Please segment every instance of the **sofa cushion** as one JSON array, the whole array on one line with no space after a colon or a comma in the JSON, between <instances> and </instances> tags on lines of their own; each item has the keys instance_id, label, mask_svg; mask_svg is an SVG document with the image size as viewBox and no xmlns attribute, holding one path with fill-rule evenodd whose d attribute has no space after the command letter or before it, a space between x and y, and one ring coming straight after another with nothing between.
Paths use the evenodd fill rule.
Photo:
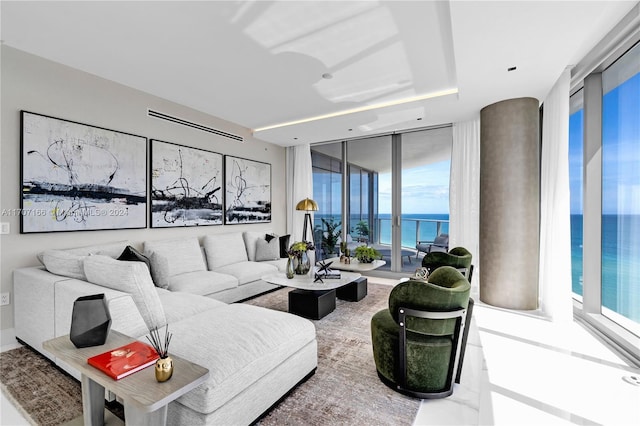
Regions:
<instances>
[{"instance_id":1,"label":"sofa cushion","mask_svg":"<svg viewBox=\"0 0 640 426\"><path fill-rule=\"evenodd\" d=\"M168 288L170 291L190 293L205 296L225 290L237 287L239 282L236 277L226 274L209 271L198 271L171 276L169 279Z\"/></svg>"},{"instance_id":2,"label":"sofa cushion","mask_svg":"<svg viewBox=\"0 0 640 426\"><path fill-rule=\"evenodd\" d=\"M280 258L280 249L279 238L275 237L268 241L265 239L258 239L256 242L256 247L255 260L258 261L276 260L276 259Z\"/></svg>"},{"instance_id":3,"label":"sofa cushion","mask_svg":"<svg viewBox=\"0 0 640 426\"><path fill-rule=\"evenodd\" d=\"M220 267L240 262L246 262L248 257L243 238L240 232L228 233L204 236L203 245L206 254L208 269L215 270Z\"/></svg>"},{"instance_id":4,"label":"sofa cushion","mask_svg":"<svg viewBox=\"0 0 640 426\"><path fill-rule=\"evenodd\" d=\"M288 252L287 254L289 247L290 235L288 234L279 237L280 247L280 258L288 258Z\"/></svg>"},{"instance_id":5,"label":"sofa cushion","mask_svg":"<svg viewBox=\"0 0 640 426\"><path fill-rule=\"evenodd\" d=\"M96 255L87 257L84 262L84 272L89 282L131 294L133 299L145 322L150 329L154 327L163 327L166 323L166 318L160 300L153 284L149 270L143 263L130 261L119 261L107 256Z\"/></svg>"},{"instance_id":6,"label":"sofa cushion","mask_svg":"<svg viewBox=\"0 0 640 426\"><path fill-rule=\"evenodd\" d=\"M70 253L84 256L97 254L104 255L111 257L115 259L122 253L126 246L130 245L129 241L126 240L117 242L80 247L76 248L66 249L64 250Z\"/></svg>"},{"instance_id":7,"label":"sofa cushion","mask_svg":"<svg viewBox=\"0 0 640 426\"><path fill-rule=\"evenodd\" d=\"M157 252L153 251L147 253L150 264L150 270L154 285L160 288L166 289L169 285L169 280L170 276L169 271L169 262L165 256Z\"/></svg>"},{"instance_id":8,"label":"sofa cushion","mask_svg":"<svg viewBox=\"0 0 640 426\"><path fill-rule=\"evenodd\" d=\"M267 264L272 265L276 267L278 271L283 272L285 272L288 259L288 257L286 258L281 258L276 260L266 261L263 263Z\"/></svg>"},{"instance_id":9,"label":"sofa cushion","mask_svg":"<svg viewBox=\"0 0 640 426\"><path fill-rule=\"evenodd\" d=\"M257 262L243 261L245 262L240 262L218 268L214 271L224 274L232 275L238 279L239 285L242 285L259 279L264 275L278 271L277 267L264 262Z\"/></svg>"},{"instance_id":10,"label":"sofa cushion","mask_svg":"<svg viewBox=\"0 0 640 426\"><path fill-rule=\"evenodd\" d=\"M156 289L164 310L167 321L171 328L171 324L208 310L217 309L228 305L226 303L207 297L203 297L198 295L182 292L172 291L161 289Z\"/></svg>"},{"instance_id":11,"label":"sofa cushion","mask_svg":"<svg viewBox=\"0 0 640 426\"><path fill-rule=\"evenodd\" d=\"M153 252L165 257L168 268L168 275L171 276L189 272L202 271L206 270L206 266L202 256L200 246L196 237L186 238L155 241L148 241L144 243L144 252L149 258Z\"/></svg>"},{"instance_id":12,"label":"sofa cushion","mask_svg":"<svg viewBox=\"0 0 640 426\"><path fill-rule=\"evenodd\" d=\"M255 261L256 245L258 239L263 239L265 236L265 231L244 231L242 235L245 245L248 260Z\"/></svg>"},{"instance_id":13,"label":"sofa cushion","mask_svg":"<svg viewBox=\"0 0 640 426\"><path fill-rule=\"evenodd\" d=\"M138 261L144 263L151 272L150 260L145 256L137 250L131 246L127 246L116 260L133 261Z\"/></svg>"},{"instance_id":14,"label":"sofa cushion","mask_svg":"<svg viewBox=\"0 0 640 426\"><path fill-rule=\"evenodd\" d=\"M39 257L46 269L53 274L84 280L86 279L83 268L83 263L86 256L82 256L61 250L48 250L41 253Z\"/></svg>"},{"instance_id":15,"label":"sofa cushion","mask_svg":"<svg viewBox=\"0 0 640 426\"><path fill-rule=\"evenodd\" d=\"M311 321L286 313L244 304L232 304L221 308L204 312L171 325L173 353L208 368L211 374L207 381L178 399L180 403L200 413L210 413L226 403L301 349L315 340L315 327ZM192 332L205 326L207 327L207 339L203 339L201 333Z\"/></svg>"}]
</instances>

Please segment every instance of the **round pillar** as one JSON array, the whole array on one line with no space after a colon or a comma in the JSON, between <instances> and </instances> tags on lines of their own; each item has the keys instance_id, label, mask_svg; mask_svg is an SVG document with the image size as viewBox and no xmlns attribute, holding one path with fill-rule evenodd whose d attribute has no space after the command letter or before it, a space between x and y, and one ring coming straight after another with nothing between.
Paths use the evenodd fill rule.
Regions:
<instances>
[{"instance_id":1,"label":"round pillar","mask_svg":"<svg viewBox=\"0 0 640 426\"><path fill-rule=\"evenodd\" d=\"M480 223L480 301L499 307L524 310L532 310L538 307L539 240L540 206L540 174L539 101L533 98L519 98L499 102L481 109Z\"/></svg>"}]
</instances>

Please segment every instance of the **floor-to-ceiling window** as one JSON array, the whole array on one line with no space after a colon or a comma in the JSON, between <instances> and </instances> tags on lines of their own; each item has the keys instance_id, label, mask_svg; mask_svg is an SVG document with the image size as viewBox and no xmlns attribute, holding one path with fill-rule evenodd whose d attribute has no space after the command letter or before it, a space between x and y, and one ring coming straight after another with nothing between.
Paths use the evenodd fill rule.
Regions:
<instances>
[{"instance_id":1,"label":"floor-to-ceiling window","mask_svg":"<svg viewBox=\"0 0 640 426\"><path fill-rule=\"evenodd\" d=\"M603 314L632 330L640 333L640 43L625 54L602 73L603 98L602 103L602 238L601 257L602 273L601 282Z\"/></svg>"},{"instance_id":2,"label":"floor-to-ceiling window","mask_svg":"<svg viewBox=\"0 0 640 426\"><path fill-rule=\"evenodd\" d=\"M569 167L570 189L570 202L571 250L572 290L576 298L581 300L583 292L583 174L583 131L584 121L583 90L581 89L570 97L569 138Z\"/></svg>"},{"instance_id":3,"label":"floor-to-ceiling window","mask_svg":"<svg viewBox=\"0 0 640 426\"><path fill-rule=\"evenodd\" d=\"M387 262L386 268L397 272L409 268L412 272L420 264L415 251L417 241L432 241L439 234L449 232L449 181L452 134L450 126L403 133L395 136L387 135L312 146L312 157L314 172L314 196L321 210L316 213L316 228L321 232L317 240L328 230L317 228L329 211L338 211L326 200L337 200L336 191L343 191L345 206L341 206L345 215L338 220L345 233L353 242L372 246L379 250ZM331 176L337 176L339 166L347 173L342 177L343 187L330 186ZM394 172L401 176L399 188L394 188L393 177ZM345 164L340 161L342 153L346 153ZM394 169L394 154L399 161ZM331 157L336 163L327 164ZM397 246L400 250L396 252L392 249ZM392 220L395 215L399 216L396 221ZM336 219L332 212L332 221ZM400 237L394 239L394 233ZM401 149L394 150L394 145Z\"/></svg>"},{"instance_id":4,"label":"floor-to-ceiling window","mask_svg":"<svg viewBox=\"0 0 640 426\"><path fill-rule=\"evenodd\" d=\"M636 362L640 363L640 31L620 24L619 32L632 31L624 36L611 51L597 46L577 67L591 67L577 74L572 82L575 92L570 102L569 132L571 199L571 213L573 289L577 316L614 343ZM602 62L593 66L594 57ZM613 42L597 45L611 46Z\"/></svg>"},{"instance_id":5,"label":"floor-to-ceiling window","mask_svg":"<svg viewBox=\"0 0 640 426\"><path fill-rule=\"evenodd\" d=\"M315 215L314 234L314 243L318 248L316 255L320 258L325 258L337 253L335 243L339 238L339 233L341 229L342 201L342 163L340 150L338 146L333 149L328 146L330 155L316 151L312 151L313 189L313 198L319 208Z\"/></svg>"}]
</instances>

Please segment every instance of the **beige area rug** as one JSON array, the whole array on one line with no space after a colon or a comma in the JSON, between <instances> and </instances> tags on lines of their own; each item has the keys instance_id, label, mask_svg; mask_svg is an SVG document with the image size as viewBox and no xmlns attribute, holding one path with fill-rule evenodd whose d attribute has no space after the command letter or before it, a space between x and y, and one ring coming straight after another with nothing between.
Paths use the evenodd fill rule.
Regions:
<instances>
[{"instance_id":1,"label":"beige area rug","mask_svg":"<svg viewBox=\"0 0 640 426\"><path fill-rule=\"evenodd\" d=\"M322 319L314 322L317 331L318 347L318 367L316 373L308 380L300 385L260 421L260 425L409 425L413 423L419 406L419 400L406 397L389 389L377 377L372 351L370 332L370 320L373 314L387 306L388 295L392 287L368 283L368 296L359 302L348 302L337 300L336 310ZM19 409L32 424L43 425L59 425L82 415L81 387L78 381L54 367L48 359L26 347L0 353L0 380L3 392ZM245 302L287 312L289 288L285 288ZM111 408L117 415L122 416L121 407Z\"/></svg>"},{"instance_id":2,"label":"beige area rug","mask_svg":"<svg viewBox=\"0 0 640 426\"><path fill-rule=\"evenodd\" d=\"M384 385L378 378L373 357L370 330L370 320L375 313L387 307L391 286L369 283L368 287L368 295L359 302L336 301L336 310L320 320L313 321L316 327L318 344L318 367L316 373L306 382L295 388L291 394L260 421L260 425L412 425L421 401L404 396ZM285 288L246 302L252 304L282 311L288 311L288 293L292 289Z\"/></svg>"}]
</instances>

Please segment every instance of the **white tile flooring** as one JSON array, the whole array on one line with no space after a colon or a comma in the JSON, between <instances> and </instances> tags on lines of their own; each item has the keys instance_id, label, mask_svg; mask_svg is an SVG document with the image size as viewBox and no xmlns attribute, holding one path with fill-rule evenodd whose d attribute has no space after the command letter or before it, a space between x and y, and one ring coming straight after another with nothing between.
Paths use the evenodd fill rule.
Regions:
<instances>
[{"instance_id":1,"label":"white tile flooring","mask_svg":"<svg viewBox=\"0 0 640 426\"><path fill-rule=\"evenodd\" d=\"M554 425L568 424L591 425L640 425L640 387L626 383L621 377L631 375L640 375L640 369L630 367L580 325L574 322L563 327L534 316L497 309L476 302L474 320L467 347L461 384L457 385L452 396L445 399L423 401L413 425ZM30 424L2 394L0 409L0 425L18 426ZM376 282L391 284L396 281L374 278ZM2 346L3 352L16 346Z\"/></svg>"}]
</instances>

